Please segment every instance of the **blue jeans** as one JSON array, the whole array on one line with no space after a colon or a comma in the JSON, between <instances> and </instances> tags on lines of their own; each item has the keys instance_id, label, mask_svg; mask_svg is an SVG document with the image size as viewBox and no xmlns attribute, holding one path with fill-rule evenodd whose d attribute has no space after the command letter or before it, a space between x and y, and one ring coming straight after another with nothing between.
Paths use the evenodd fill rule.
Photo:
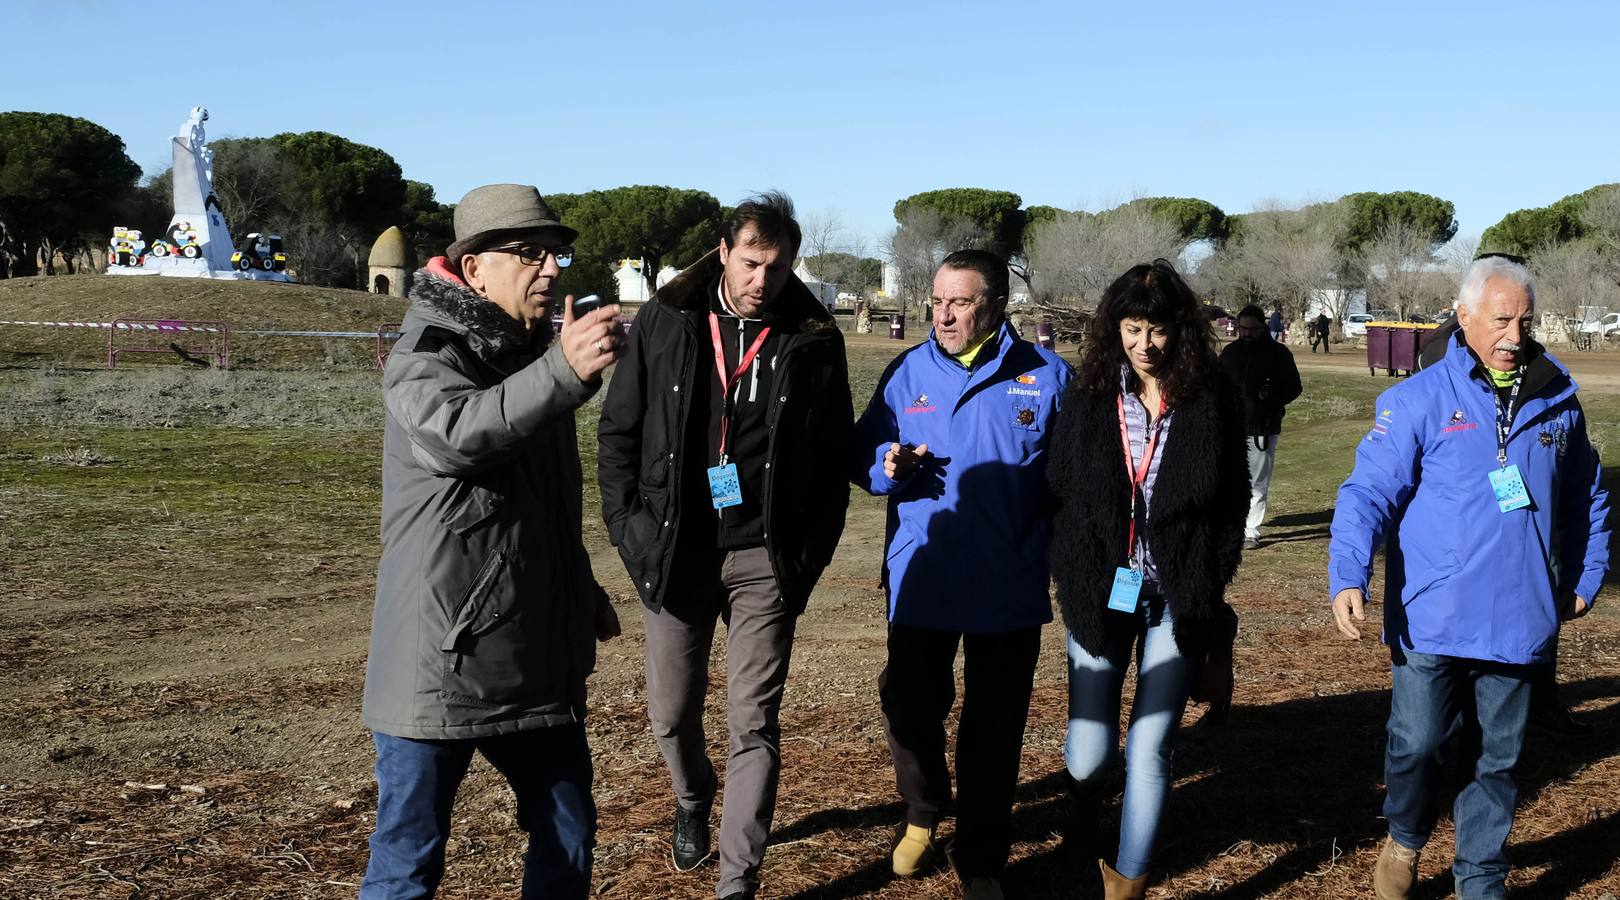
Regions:
<instances>
[{"instance_id":1,"label":"blue jeans","mask_svg":"<svg viewBox=\"0 0 1620 900\"><path fill-rule=\"evenodd\" d=\"M378 789L377 827L370 839L370 858L360 893L362 900L433 897L443 875L453 800L476 749L506 778L516 797L518 825L529 834L521 896L525 898L584 898L588 896L597 814L591 794L592 763L582 723L575 723L486 738L418 741L374 732Z\"/></svg>"},{"instance_id":2,"label":"blue jeans","mask_svg":"<svg viewBox=\"0 0 1620 900\"><path fill-rule=\"evenodd\" d=\"M1455 734L1458 738L1458 761L1462 785L1452 810L1457 845L1453 869L1458 898L1504 898L1508 863L1504 848L1512 823L1517 792L1512 773L1520 752L1530 703L1531 686L1539 667L1496 663L1403 651L1395 658L1385 766L1386 796L1384 810L1391 838L1408 849L1421 849L1430 837L1438 817L1445 744Z\"/></svg>"},{"instance_id":3,"label":"blue jeans","mask_svg":"<svg viewBox=\"0 0 1620 900\"><path fill-rule=\"evenodd\" d=\"M1134 646L1138 661L1136 690L1125 745L1125 787L1122 807L1120 845L1114 868L1125 877L1136 878L1149 872L1160 821L1173 779L1171 771L1173 740L1186 705L1191 683L1190 666L1173 640L1173 618L1162 596L1144 596L1135 613L1105 612L1106 641L1104 656L1089 655L1070 635L1068 642L1069 678L1069 718L1063 751L1069 775L1083 786L1092 786L1107 778L1117 759L1122 688Z\"/></svg>"}]
</instances>

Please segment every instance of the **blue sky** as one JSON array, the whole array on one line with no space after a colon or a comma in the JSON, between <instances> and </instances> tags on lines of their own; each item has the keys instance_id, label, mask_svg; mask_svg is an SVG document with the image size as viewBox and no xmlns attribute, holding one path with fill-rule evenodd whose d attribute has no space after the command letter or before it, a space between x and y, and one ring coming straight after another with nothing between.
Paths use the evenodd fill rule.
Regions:
<instances>
[{"instance_id":1,"label":"blue sky","mask_svg":"<svg viewBox=\"0 0 1620 900\"><path fill-rule=\"evenodd\" d=\"M62 112L94 120L123 137L131 157L150 172L167 166L167 139L194 104L209 107L211 138L323 129L384 149L447 202L482 182L521 181L558 193L647 182L705 189L729 204L755 189L786 189L806 215L832 210L875 245L891 231L893 201L921 190L968 185L1017 191L1027 203L1096 210L1139 195L1198 196L1236 213L1272 199L1291 204L1361 190L1418 190L1454 201L1463 234L1477 235L1506 213L1620 178L1620 3L1310 3L617 3L111 3L94 0L4 0L9 37L0 60L0 108Z\"/></svg>"}]
</instances>

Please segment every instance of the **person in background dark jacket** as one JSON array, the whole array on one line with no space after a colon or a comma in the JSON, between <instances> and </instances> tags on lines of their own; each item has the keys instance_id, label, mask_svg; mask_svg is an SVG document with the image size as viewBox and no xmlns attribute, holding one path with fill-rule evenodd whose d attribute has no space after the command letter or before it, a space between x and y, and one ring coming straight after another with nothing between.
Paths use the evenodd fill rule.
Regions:
<instances>
[{"instance_id":1,"label":"person in background dark jacket","mask_svg":"<svg viewBox=\"0 0 1620 900\"><path fill-rule=\"evenodd\" d=\"M709 815L718 784L703 729L709 655L717 619L727 624L729 758L719 843L719 897L754 897L773 815L780 765L780 717L796 622L838 542L848 502L846 471L853 416L843 338L829 312L790 270L802 238L789 198L772 192L739 204L727 224L720 246L659 290L637 315L625 358L609 387L599 426L599 476L604 522L644 603L648 702L653 734L670 773L676 799L671 851L678 870L693 869L710 856Z\"/></svg>"},{"instance_id":2,"label":"person in background dark jacket","mask_svg":"<svg viewBox=\"0 0 1620 900\"><path fill-rule=\"evenodd\" d=\"M399 341L382 374L386 413L383 446L382 550L361 714L376 743L377 819L360 896L369 900L432 897L442 877L454 797L476 751L504 774L517 799L517 823L529 834L522 897L588 897L596 819L591 793L592 767L584 726L586 680L595 662L594 641L618 634L618 618L593 576L581 536L581 482L574 413L600 386L601 373L619 353L611 305L575 320L566 308L560 336L548 325L559 269L571 262L574 230L559 223L534 186L490 185L470 191L454 209L455 242L417 274Z\"/></svg>"},{"instance_id":3,"label":"person in background dark jacket","mask_svg":"<svg viewBox=\"0 0 1620 900\"><path fill-rule=\"evenodd\" d=\"M1145 896L1159 825L1168 795L1173 738L1189 698L1208 700L1216 717L1223 714L1231 699L1231 648L1237 620L1223 593L1240 565L1248 480L1241 401L1219 367L1212 334L1195 296L1167 261L1129 269L1105 291L1091 325L1087 355L1058 415L1048 452L1048 477L1057 502L1050 558L1058 602L1069 633L1069 718L1064 754L1075 802L1071 840L1085 851L1101 847L1096 830L1105 785L1118 755L1121 690L1133 651L1138 655L1135 695L1125 746L1125 786L1118 853L1113 867L1099 860L1107 900L1137 900Z\"/></svg>"},{"instance_id":4,"label":"person in background dark jacket","mask_svg":"<svg viewBox=\"0 0 1620 900\"><path fill-rule=\"evenodd\" d=\"M1325 312L1319 312L1318 316L1311 322L1309 337L1313 354L1317 352L1318 344L1324 354L1330 352L1329 342L1331 321Z\"/></svg>"},{"instance_id":5,"label":"person in background dark jacket","mask_svg":"<svg viewBox=\"0 0 1620 900\"><path fill-rule=\"evenodd\" d=\"M1251 489L1245 532L1245 548L1258 549L1276 455L1276 446L1286 406L1300 395L1302 388L1299 374L1291 353L1286 347L1269 337L1261 307L1250 304L1237 315L1238 340L1226 346L1220 357L1223 369L1238 388L1243 404Z\"/></svg>"},{"instance_id":6,"label":"person in background dark jacket","mask_svg":"<svg viewBox=\"0 0 1620 900\"><path fill-rule=\"evenodd\" d=\"M1284 338L1285 326L1284 318L1280 308L1274 308L1270 316L1268 324L1270 335L1273 341L1281 342Z\"/></svg>"}]
</instances>

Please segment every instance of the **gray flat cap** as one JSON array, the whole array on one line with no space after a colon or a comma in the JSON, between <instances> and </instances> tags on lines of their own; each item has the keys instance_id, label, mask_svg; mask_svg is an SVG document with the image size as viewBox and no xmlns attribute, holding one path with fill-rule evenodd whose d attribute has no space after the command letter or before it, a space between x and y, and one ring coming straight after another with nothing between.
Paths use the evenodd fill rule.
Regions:
<instances>
[{"instance_id":1,"label":"gray flat cap","mask_svg":"<svg viewBox=\"0 0 1620 900\"><path fill-rule=\"evenodd\" d=\"M493 184L475 188L467 193L455 207L453 217L455 240L449 247L446 254L451 265L458 265L461 257L512 239L542 231L551 231L550 238L560 243L571 243L577 236L577 232L561 223L534 186L513 184Z\"/></svg>"}]
</instances>

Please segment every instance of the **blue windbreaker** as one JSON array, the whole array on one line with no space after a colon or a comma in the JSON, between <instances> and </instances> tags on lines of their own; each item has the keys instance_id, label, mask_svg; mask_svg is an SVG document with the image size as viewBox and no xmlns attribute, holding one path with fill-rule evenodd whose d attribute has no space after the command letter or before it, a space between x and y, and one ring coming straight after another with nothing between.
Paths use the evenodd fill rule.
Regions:
<instances>
[{"instance_id":1,"label":"blue windbreaker","mask_svg":"<svg viewBox=\"0 0 1620 900\"><path fill-rule=\"evenodd\" d=\"M1367 588L1373 551L1393 525L1386 552L1384 642L1422 653L1521 664L1549 661L1558 629L1557 595L1570 589L1590 602L1595 600L1608 565L1607 493L1601 486L1598 454L1589 442L1584 417L1569 370L1548 353L1542 357L1557 373L1529 397L1521 395L1507 445L1508 463L1518 465L1532 505L1506 513L1499 510L1488 475L1497 468L1496 395L1458 334L1442 362L1385 391L1379 398L1373 428L1359 444L1354 470L1339 490L1332 528L1329 570L1330 597L1347 588Z\"/></svg>"},{"instance_id":2,"label":"blue windbreaker","mask_svg":"<svg viewBox=\"0 0 1620 900\"><path fill-rule=\"evenodd\" d=\"M1051 507L1045 480L1045 455L1051 423L1074 370L1056 354L1024 340L1005 322L969 372L945 353L932 338L900 355L887 369L858 425L853 482L874 495L889 495L883 580L889 596L889 619L896 623L959 632L1000 633L1050 623L1048 551ZM883 475L883 458L891 443L928 445L931 463L898 483Z\"/></svg>"}]
</instances>

